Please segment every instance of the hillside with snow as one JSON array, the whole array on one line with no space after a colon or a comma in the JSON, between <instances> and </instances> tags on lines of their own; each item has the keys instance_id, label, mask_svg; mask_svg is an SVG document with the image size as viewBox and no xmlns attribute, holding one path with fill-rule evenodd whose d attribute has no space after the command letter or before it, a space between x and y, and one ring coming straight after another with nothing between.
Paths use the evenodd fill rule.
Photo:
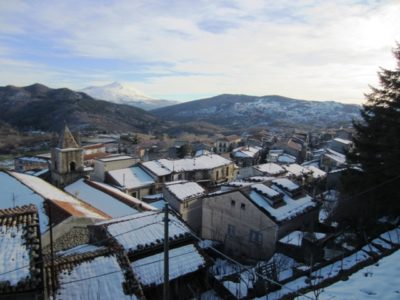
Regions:
<instances>
[{"instance_id":1,"label":"hillside with snow","mask_svg":"<svg viewBox=\"0 0 400 300\"><path fill-rule=\"evenodd\" d=\"M257 96L224 94L210 98L192 101L158 109L152 111L155 115L166 120L174 120L180 122L185 122L202 121L228 128L239 128L257 126L281 127L290 126L301 126L318 127L339 126L351 123L352 120L360 117L360 106L353 104L345 104L333 101L311 101L295 99L274 95L257 97Z\"/></svg>"},{"instance_id":2,"label":"hillside with snow","mask_svg":"<svg viewBox=\"0 0 400 300\"><path fill-rule=\"evenodd\" d=\"M323 289L319 297L320 300L337 299L384 299L391 300L400 299L400 287L399 270L398 262L400 258L400 251L397 251L391 255L380 260L376 263L362 269L358 272L352 275L345 281L339 281ZM314 293L311 292L306 296L313 297ZM306 299L306 297L300 297L297 299Z\"/></svg>"},{"instance_id":3,"label":"hillside with snow","mask_svg":"<svg viewBox=\"0 0 400 300\"><path fill-rule=\"evenodd\" d=\"M145 95L141 92L134 88L117 82L115 82L110 84L101 86L94 86L86 87L80 91L89 95L94 98L111 102L119 104L125 104L138 107L146 110L150 110L176 104L178 102L167 100L154 99L150 97Z\"/></svg>"}]
</instances>

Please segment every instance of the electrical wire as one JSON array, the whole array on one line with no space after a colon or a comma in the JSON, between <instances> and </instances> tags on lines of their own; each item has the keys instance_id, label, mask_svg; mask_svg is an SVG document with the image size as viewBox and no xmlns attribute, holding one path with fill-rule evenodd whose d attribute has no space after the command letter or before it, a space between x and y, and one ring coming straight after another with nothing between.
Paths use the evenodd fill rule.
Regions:
<instances>
[{"instance_id":1,"label":"electrical wire","mask_svg":"<svg viewBox=\"0 0 400 300\"><path fill-rule=\"evenodd\" d=\"M105 276L120 272L123 273L123 270L119 269L121 270L117 270L101 274L89 277L81 278L82 279L73 280L65 282L60 283L60 285L64 285L76 282L83 281L91 279ZM139 268L144 266L153 264L159 262L164 261L163 257L162 259L160 259L145 263L139 265L135 265L134 268ZM169 260L170 259L177 257L180 257L186 255L192 254L193 253L197 253L197 251L188 251L190 252L181 253L173 256L169 256Z\"/></svg>"},{"instance_id":2,"label":"electrical wire","mask_svg":"<svg viewBox=\"0 0 400 300\"><path fill-rule=\"evenodd\" d=\"M120 233L116 235L107 237L107 238L100 240L94 243L90 244L80 245L83 246L77 249L81 250L85 248L93 245L97 245L112 239L119 236L136 231L141 229L155 224L162 223L162 221L157 221L159 222L155 222L143 225L143 226L132 229L125 232ZM7 274L26 268L30 267L30 264L29 264L1 273L0 272L0 276ZM160 214L160 212L156 212L148 215L132 218L134 217L121 221L121 222L128 221L135 219L138 219L151 216L153 215ZM37 262L37 264L42 263L44 263L44 260L42 260Z\"/></svg>"},{"instance_id":3,"label":"electrical wire","mask_svg":"<svg viewBox=\"0 0 400 300\"><path fill-rule=\"evenodd\" d=\"M161 221L144 225L140 227L132 229L104 239L96 242L92 244L87 244L77 249L83 249L92 245L95 245L125 234L136 231L148 226L161 223ZM393 178L389 179L350 197L347 199L352 199L381 187L387 184L395 181L400 178L400 175ZM259 273L254 270L254 273L266 280L283 288L287 289L292 292L309 299L313 299L312 298L297 291L279 283ZM211 246L209 248L233 263L244 269L248 271L253 271L250 267L245 266L218 250ZM81 281L108 275L119 272L123 270L119 270L98 275L64 283L62 284L67 284L78 281ZM137 217L133 216L132 218L127 219L123 219L119 222L124 222L129 221L134 219L138 219L151 216L152 215L160 214L159 211L148 215ZM26 268L31 265L26 265L15 269L0 273L0 276L14 272L18 270ZM191 231L188 232L199 241L203 240ZM159 261L163 261L163 259L159 260L136 266L136 267L140 267L144 265L151 264ZM174 223L182 228L182 224L179 223L174 220L169 220ZM176 255L178 256L185 255L195 252L193 251L187 253ZM43 263L43 261L39 261L38 263ZM176 215L176 211L172 210ZM270 226L269 227L262 230L267 230ZM107 221L103 222L107 224ZM180 218L179 215L176 217ZM186 230L188 228L183 228ZM173 256L172 258L177 256Z\"/></svg>"},{"instance_id":4,"label":"electrical wire","mask_svg":"<svg viewBox=\"0 0 400 300\"><path fill-rule=\"evenodd\" d=\"M297 294L297 295L305 297L309 299L314 300L314 299L286 286L281 284L278 282L267 277L262 274L258 273L257 271L253 270L249 267L243 265L237 261L225 254L211 246L209 246L210 249L227 259L241 268L246 270L250 272L254 272L255 274L268 281L283 288L287 289L292 292ZM203 240L191 231L190 232L190 233L193 237L199 241ZM171 222L175 222L172 219ZM181 225L176 224L180 227ZM241 272L236 272L239 273Z\"/></svg>"}]
</instances>

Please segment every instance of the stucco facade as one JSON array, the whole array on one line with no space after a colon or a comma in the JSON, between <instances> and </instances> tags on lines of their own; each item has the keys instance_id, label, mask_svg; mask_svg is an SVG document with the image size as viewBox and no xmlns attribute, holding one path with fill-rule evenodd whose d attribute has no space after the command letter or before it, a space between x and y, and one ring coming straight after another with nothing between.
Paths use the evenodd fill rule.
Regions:
<instances>
[{"instance_id":1,"label":"stucco facade","mask_svg":"<svg viewBox=\"0 0 400 300\"><path fill-rule=\"evenodd\" d=\"M181 199L176 195L167 186L163 188L163 194L164 198L170 205L173 209L179 213L182 218L188 225L192 230L199 234L200 234L201 230L202 220L202 207L203 195L199 194L191 195L182 199ZM194 183L188 183L191 184L196 184Z\"/></svg>"},{"instance_id":2,"label":"stucco facade","mask_svg":"<svg viewBox=\"0 0 400 300\"><path fill-rule=\"evenodd\" d=\"M105 175L107 171L111 171L114 170L127 168L132 166L138 162L139 160L130 156L122 155L116 155L118 156L113 156L105 158L95 160L94 163L94 172L93 179L102 182L105 180Z\"/></svg>"},{"instance_id":3,"label":"stucco facade","mask_svg":"<svg viewBox=\"0 0 400 300\"><path fill-rule=\"evenodd\" d=\"M214 195L203 200L202 219L202 238L223 242L226 252L237 257L257 259L267 258L274 253L278 232L278 226L262 211L256 206L240 191L235 191Z\"/></svg>"}]
</instances>

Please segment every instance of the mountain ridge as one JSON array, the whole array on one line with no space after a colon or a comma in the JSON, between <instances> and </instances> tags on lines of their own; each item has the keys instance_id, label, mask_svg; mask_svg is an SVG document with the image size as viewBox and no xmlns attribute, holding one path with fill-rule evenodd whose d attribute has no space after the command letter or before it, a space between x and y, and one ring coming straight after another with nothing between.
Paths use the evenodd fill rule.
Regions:
<instances>
[{"instance_id":1,"label":"mountain ridge","mask_svg":"<svg viewBox=\"0 0 400 300\"><path fill-rule=\"evenodd\" d=\"M84 93L75 91L65 88L53 89L41 84L34 84L24 87L18 87L9 85L5 87L0 87L0 120L9 124L21 130L27 130L31 129L49 131L56 131L63 127L64 122L68 124L72 129L81 131L132 131L143 132L156 131L165 125L151 114L139 108L122 104L117 104L95 99Z\"/></svg>"},{"instance_id":2,"label":"mountain ridge","mask_svg":"<svg viewBox=\"0 0 400 300\"><path fill-rule=\"evenodd\" d=\"M223 94L212 97L196 100L153 110L150 112L164 120L174 120L179 122L198 121L206 121L215 125L223 125L229 128L239 128L245 126L270 126L274 127L283 126L296 126L301 125L318 127L337 126L344 123L349 123L354 119L359 118L359 111L361 107L355 104L346 104L334 101L313 101L290 98L278 95L252 96L240 94Z\"/></svg>"}]
</instances>

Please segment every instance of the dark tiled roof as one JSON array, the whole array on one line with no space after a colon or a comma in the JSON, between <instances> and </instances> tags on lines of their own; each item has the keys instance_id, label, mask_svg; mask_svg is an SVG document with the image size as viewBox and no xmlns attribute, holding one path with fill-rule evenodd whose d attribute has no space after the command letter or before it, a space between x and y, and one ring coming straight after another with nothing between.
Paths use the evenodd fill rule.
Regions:
<instances>
[{"instance_id":1,"label":"dark tiled roof","mask_svg":"<svg viewBox=\"0 0 400 300\"><path fill-rule=\"evenodd\" d=\"M136 299L135 296L144 296L141 288L130 267L129 262L122 249L114 244L107 248L103 248L95 251L82 253L66 256L56 257L54 261L54 288L52 281L52 267L50 257L46 257L45 262L45 269L49 293L52 294L54 291L58 294L63 294L67 289L79 288L82 295L82 299L93 299L90 286L99 282L106 284L108 288L113 289L108 292L117 291L119 295L133 295L133 299ZM123 282L116 282L112 275L121 272ZM80 275L71 275L77 267L86 270ZM114 262L113 269L104 269L100 266L109 266L109 262ZM70 291L65 294L70 294Z\"/></svg>"},{"instance_id":2,"label":"dark tiled roof","mask_svg":"<svg viewBox=\"0 0 400 300\"><path fill-rule=\"evenodd\" d=\"M37 209L34 205L24 206L0 210L0 241L9 247L0 247L0 261L5 260L0 265L0 295L30 292L40 293L43 289L42 274L42 264L39 222Z\"/></svg>"}]
</instances>

